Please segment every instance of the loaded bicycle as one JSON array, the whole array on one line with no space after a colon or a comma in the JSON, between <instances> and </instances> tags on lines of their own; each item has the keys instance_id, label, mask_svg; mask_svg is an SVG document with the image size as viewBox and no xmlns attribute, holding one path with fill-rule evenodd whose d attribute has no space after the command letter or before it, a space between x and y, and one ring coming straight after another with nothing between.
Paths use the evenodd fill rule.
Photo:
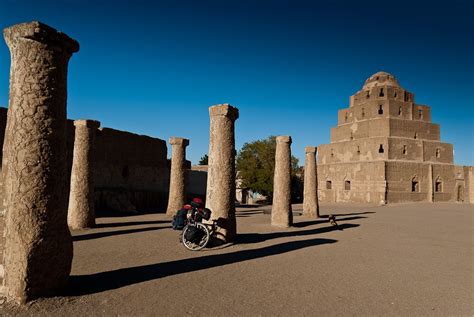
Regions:
<instances>
[{"instance_id":1,"label":"loaded bicycle","mask_svg":"<svg viewBox=\"0 0 474 317\"><path fill-rule=\"evenodd\" d=\"M212 220L212 223L203 223L203 220L209 220L211 216L211 210L202 207L202 200L198 198L194 198L192 202L184 206L183 209L179 210L173 219L173 229L178 230L183 229L179 237L180 241L188 250L197 251L202 249L207 246L217 229L217 220Z\"/></svg>"}]
</instances>

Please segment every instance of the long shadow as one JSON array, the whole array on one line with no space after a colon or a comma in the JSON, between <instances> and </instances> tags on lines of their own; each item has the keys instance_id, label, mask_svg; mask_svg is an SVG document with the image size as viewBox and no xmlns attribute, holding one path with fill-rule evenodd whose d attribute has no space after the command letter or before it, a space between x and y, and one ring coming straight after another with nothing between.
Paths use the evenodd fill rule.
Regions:
<instances>
[{"instance_id":1,"label":"long shadow","mask_svg":"<svg viewBox=\"0 0 474 317\"><path fill-rule=\"evenodd\" d=\"M249 250L244 250L231 253L211 255L153 264L133 267L86 275L70 276L70 283L65 295L74 296L92 294L161 278L186 273L232 264L285 253L309 247L325 244L335 243L338 240L314 238L314 239L287 242L270 246Z\"/></svg>"},{"instance_id":2,"label":"long shadow","mask_svg":"<svg viewBox=\"0 0 474 317\"><path fill-rule=\"evenodd\" d=\"M337 217L338 216L352 216L366 214L372 214L377 212L359 212L357 213L333 213L331 214ZM328 215L322 215L319 217L323 218L327 218L329 217L329 213Z\"/></svg>"},{"instance_id":3,"label":"long shadow","mask_svg":"<svg viewBox=\"0 0 474 317\"><path fill-rule=\"evenodd\" d=\"M337 227L332 225L330 226L300 231L284 231L280 232L260 233L239 233L236 238L236 242L240 244L245 244L258 243L273 239L281 238L286 237L292 237L312 235L316 234L325 233L338 230L342 230L357 227L361 225L355 224L342 224Z\"/></svg>"},{"instance_id":4,"label":"long shadow","mask_svg":"<svg viewBox=\"0 0 474 317\"><path fill-rule=\"evenodd\" d=\"M167 223L167 224L171 223L171 219L170 221L161 220L159 221L137 221L127 222L107 223L96 224L95 228L101 228L118 227L131 226L140 225L159 224Z\"/></svg>"},{"instance_id":5,"label":"long shadow","mask_svg":"<svg viewBox=\"0 0 474 317\"><path fill-rule=\"evenodd\" d=\"M101 238L105 237L135 233L141 232L158 230L160 229L171 228L171 226L166 226L164 227L150 227L133 229L123 230L114 231L100 232L93 233L81 235L73 236L72 239L74 242L79 241L89 240Z\"/></svg>"},{"instance_id":6,"label":"long shadow","mask_svg":"<svg viewBox=\"0 0 474 317\"><path fill-rule=\"evenodd\" d=\"M301 222L294 223L293 226L296 227L300 228L317 224L326 223L329 221L325 219L316 219L318 220L313 220ZM354 217L336 218L337 223L338 222L350 220L364 219L368 217L358 216L352 216Z\"/></svg>"}]
</instances>

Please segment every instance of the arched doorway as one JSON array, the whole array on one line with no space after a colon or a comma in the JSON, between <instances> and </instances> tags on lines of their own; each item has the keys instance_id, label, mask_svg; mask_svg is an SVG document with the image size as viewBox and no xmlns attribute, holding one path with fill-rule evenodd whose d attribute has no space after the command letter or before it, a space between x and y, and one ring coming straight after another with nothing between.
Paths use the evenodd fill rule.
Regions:
<instances>
[{"instance_id":1,"label":"arched doorway","mask_svg":"<svg viewBox=\"0 0 474 317\"><path fill-rule=\"evenodd\" d=\"M463 202L464 200L463 193L464 189L462 185L458 185L457 188L457 202Z\"/></svg>"}]
</instances>

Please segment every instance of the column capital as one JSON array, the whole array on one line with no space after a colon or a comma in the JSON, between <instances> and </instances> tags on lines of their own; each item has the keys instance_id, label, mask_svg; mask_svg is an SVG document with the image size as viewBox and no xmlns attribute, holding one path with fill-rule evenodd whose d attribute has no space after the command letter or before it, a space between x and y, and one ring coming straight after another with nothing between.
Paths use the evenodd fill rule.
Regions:
<instances>
[{"instance_id":1,"label":"column capital","mask_svg":"<svg viewBox=\"0 0 474 317\"><path fill-rule=\"evenodd\" d=\"M33 21L31 22L18 24L5 28L3 32L6 42L9 47L20 39L26 39L57 47L62 49L69 54L79 51L79 43L65 34L47 25L37 21Z\"/></svg>"},{"instance_id":2,"label":"column capital","mask_svg":"<svg viewBox=\"0 0 474 317\"><path fill-rule=\"evenodd\" d=\"M276 142L283 143L287 143L291 144L292 143L292 139L291 136L277 136L276 138Z\"/></svg>"},{"instance_id":3,"label":"column capital","mask_svg":"<svg viewBox=\"0 0 474 317\"><path fill-rule=\"evenodd\" d=\"M305 148L305 152L306 154L311 153L316 153L317 151L317 147L313 146L306 146Z\"/></svg>"},{"instance_id":4,"label":"column capital","mask_svg":"<svg viewBox=\"0 0 474 317\"><path fill-rule=\"evenodd\" d=\"M74 126L79 127L85 127L89 128L98 129L100 126L100 122L95 120L84 119L80 119L78 120L74 120Z\"/></svg>"},{"instance_id":5,"label":"column capital","mask_svg":"<svg viewBox=\"0 0 474 317\"><path fill-rule=\"evenodd\" d=\"M170 137L169 139L169 143L172 145L181 145L185 146L185 147L189 145L189 139L178 137Z\"/></svg>"},{"instance_id":6,"label":"column capital","mask_svg":"<svg viewBox=\"0 0 474 317\"><path fill-rule=\"evenodd\" d=\"M235 120L239 118L239 110L235 107L234 107L227 103L223 103L225 104L212 105L214 106L209 107L209 112L211 117L216 116L225 116L230 118L235 121Z\"/></svg>"}]
</instances>

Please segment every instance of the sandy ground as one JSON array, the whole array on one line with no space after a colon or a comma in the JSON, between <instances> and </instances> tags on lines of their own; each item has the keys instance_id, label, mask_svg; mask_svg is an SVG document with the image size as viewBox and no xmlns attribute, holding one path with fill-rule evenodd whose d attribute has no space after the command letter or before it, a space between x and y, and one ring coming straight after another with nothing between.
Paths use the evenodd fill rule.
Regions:
<instances>
[{"instance_id":1,"label":"sandy ground","mask_svg":"<svg viewBox=\"0 0 474 317\"><path fill-rule=\"evenodd\" d=\"M5 302L0 309L1 315L58 315L62 316L97 315L129 315L264 316L399 315L423 316L473 315L474 291L473 206L456 204L404 204L379 207L356 205L326 205L321 208L322 214L335 213L341 230L337 230L323 219L317 220L295 216L295 228L279 230L270 227L270 216L255 208L239 208L238 217L239 244L196 252L187 251L178 241L178 232L171 230L169 221L161 214L97 219L100 227L93 230L74 232L74 259L70 289L65 296L38 300L23 308ZM302 207L295 206L295 212Z\"/></svg>"}]
</instances>

